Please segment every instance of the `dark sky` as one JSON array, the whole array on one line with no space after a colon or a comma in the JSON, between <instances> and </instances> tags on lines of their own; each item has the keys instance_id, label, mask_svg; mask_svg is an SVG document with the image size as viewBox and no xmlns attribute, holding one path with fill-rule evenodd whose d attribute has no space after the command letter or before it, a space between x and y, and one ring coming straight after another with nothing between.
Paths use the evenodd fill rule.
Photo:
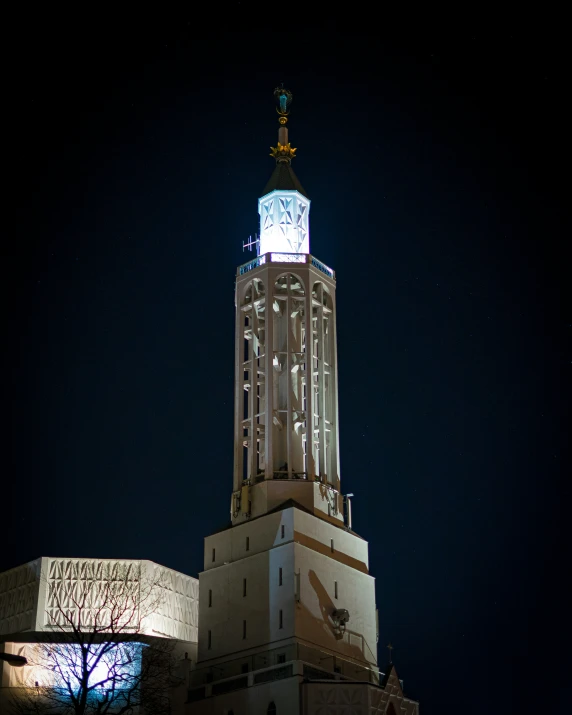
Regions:
<instances>
[{"instance_id":1,"label":"dark sky","mask_svg":"<svg viewBox=\"0 0 572 715\"><path fill-rule=\"evenodd\" d=\"M248 260L241 242L258 230L257 200L274 166L268 150L278 137L272 90L281 81L294 92L289 134L299 153L293 168L311 197L311 251L337 272L342 489L354 493L354 528L369 541L381 623L380 647L392 640L396 667L409 695L421 701L422 713L563 712L570 659L559 651L565 623L564 472L568 458L565 422L570 393L569 298L564 243L565 146L569 135L563 37L541 25L525 31L506 25L494 32L462 27L414 33L389 27L370 35L338 27L306 28L300 18L257 28L254 13L237 6L219 23L214 15L200 25L192 14L145 20L37 17L11 29L16 92L7 106L11 129L4 134L7 213L4 268L6 427L4 478L2 570L41 555L146 558L195 576L202 568L203 537L228 522L232 477L234 275L236 265Z\"/></svg>"}]
</instances>

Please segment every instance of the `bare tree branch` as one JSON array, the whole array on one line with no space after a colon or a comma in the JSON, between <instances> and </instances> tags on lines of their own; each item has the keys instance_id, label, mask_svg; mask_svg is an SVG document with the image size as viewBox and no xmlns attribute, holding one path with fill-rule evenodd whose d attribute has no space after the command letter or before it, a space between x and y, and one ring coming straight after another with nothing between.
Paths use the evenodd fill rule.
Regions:
<instances>
[{"instance_id":1,"label":"bare tree branch","mask_svg":"<svg viewBox=\"0 0 572 715\"><path fill-rule=\"evenodd\" d=\"M52 631L50 642L36 643L34 655L29 661L42 676L38 687L23 688L18 697L12 698L13 715L49 715L57 713L63 715L127 715L137 709L155 715L169 712L168 692L173 666L173 643L167 639L146 636L142 631L145 620L160 611L165 597L165 577L161 575L148 579L141 568L118 563L113 565L107 578L95 580L76 580L72 583L62 579L58 586L48 583L56 613L47 613L47 621Z\"/></svg>"}]
</instances>

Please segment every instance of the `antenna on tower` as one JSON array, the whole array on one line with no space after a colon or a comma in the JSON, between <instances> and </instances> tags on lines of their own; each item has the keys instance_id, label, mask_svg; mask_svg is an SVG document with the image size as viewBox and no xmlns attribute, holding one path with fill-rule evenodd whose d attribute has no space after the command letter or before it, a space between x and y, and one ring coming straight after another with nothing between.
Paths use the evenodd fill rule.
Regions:
<instances>
[{"instance_id":1,"label":"antenna on tower","mask_svg":"<svg viewBox=\"0 0 572 715\"><path fill-rule=\"evenodd\" d=\"M257 255L259 255L260 247L260 239L258 235L259 234L255 234L254 239L250 235L247 242L243 242L243 253L245 249L252 251L254 246L256 246Z\"/></svg>"}]
</instances>

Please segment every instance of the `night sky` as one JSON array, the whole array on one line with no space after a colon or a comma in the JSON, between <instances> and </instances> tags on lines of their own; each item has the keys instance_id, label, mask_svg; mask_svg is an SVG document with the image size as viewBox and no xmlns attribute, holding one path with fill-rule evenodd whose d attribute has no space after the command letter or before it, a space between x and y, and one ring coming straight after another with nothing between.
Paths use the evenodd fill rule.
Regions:
<instances>
[{"instance_id":1,"label":"night sky","mask_svg":"<svg viewBox=\"0 0 572 715\"><path fill-rule=\"evenodd\" d=\"M10 70L18 86L7 107L11 129L5 133L4 329L5 431L0 570L43 555L150 559L194 576L202 569L203 537L228 523L232 483L235 266L249 259L241 243L258 230L257 200L274 167L268 148L276 143L278 126L272 91L281 81L295 94L289 124L296 173L311 198L311 252L337 272L339 385L342 490L353 494L354 529L369 541L371 573L377 578L381 665L389 639L406 694L421 701L421 713L562 712L570 695L569 656L560 653L567 612L563 481L568 457L566 421L570 393L569 294L563 223L568 121L563 39L547 29L480 31L470 27L418 33L386 27L373 36L333 27L305 27L300 16L262 28L238 4L219 25L214 15L200 27L191 12L165 20L37 18L9 31L18 50Z\"/></svg>"}]
</instances>

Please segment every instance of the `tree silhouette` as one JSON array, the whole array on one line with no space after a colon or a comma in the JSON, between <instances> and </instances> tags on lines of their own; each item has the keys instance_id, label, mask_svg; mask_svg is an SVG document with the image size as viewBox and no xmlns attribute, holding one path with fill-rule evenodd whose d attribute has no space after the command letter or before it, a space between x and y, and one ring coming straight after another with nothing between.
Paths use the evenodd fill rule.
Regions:
<instances>
[{"instance_id":1,"label":"tree silhouette","mask_svg":"<svg viewBox=\"0 0 572 715\"><path fill-rule=\"evenodd\" d=\"M172 640L144 635L145 623L160 607L164 599L162 576L147 580L140 566L117 563L107 578L64 581L56 585L49 583L52 608L47 610L49 632L43 634L43 641L30 646L27 655L31 670L22 669L25 680L11 702L14 715L105 715L125 715L137 710L158 715L169 712L169 689L174 661Z\"/></svg>"}]
</instances>

